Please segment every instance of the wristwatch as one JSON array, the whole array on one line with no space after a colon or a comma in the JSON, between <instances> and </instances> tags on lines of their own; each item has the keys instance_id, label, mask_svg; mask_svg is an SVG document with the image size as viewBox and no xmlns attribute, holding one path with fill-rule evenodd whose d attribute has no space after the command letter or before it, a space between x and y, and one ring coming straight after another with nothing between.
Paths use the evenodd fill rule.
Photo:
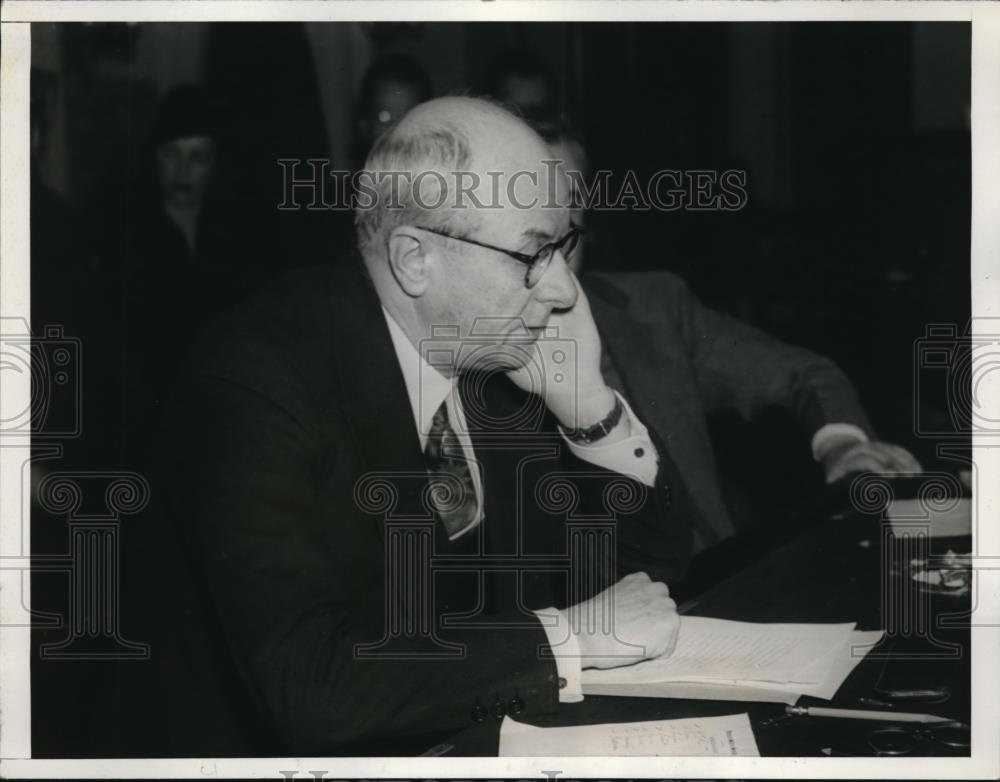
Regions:
<instances>
[{"instance_id":1,"label":"wristwatch","mask_svg":"<svg viewBox=\"0 0 1000 782\"><path fill-rule=\"evenodd\" d=\"M624 407L619 396L616 393L614 407L606 417L594 425L565 432L565 436L573 443L584 444L591 444L604 438L617 426L621 419Z\"/></svg>"}]
</instances>

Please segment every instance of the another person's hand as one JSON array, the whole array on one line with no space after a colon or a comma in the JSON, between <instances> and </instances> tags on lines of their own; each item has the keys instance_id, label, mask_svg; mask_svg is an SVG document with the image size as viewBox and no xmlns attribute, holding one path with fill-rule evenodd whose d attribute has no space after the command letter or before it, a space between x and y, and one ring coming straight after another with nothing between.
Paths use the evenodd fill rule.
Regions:
<instances>
[{"instance_id":1,"label":"another person's hand","mask_svg":"<svg viewBox=\"0 0 1000 782\"><path fill-rule=\"evenodd\" d=\"M670 599L668 587L661 582L653 582L645 572L631 574L592 598L567 609L572 631L577 638L581 654L581 668L612 668L632 664L641 660L671 654L676 643L680 622L674 601Z\"/></svg>"},{"instance_id":2,"label":"another person's hand","mask_svg":"<svg viewBox=\"0 0 1000 782\"><path fill-rule=\"evenodd\" d=\"M552 313L547 324L546 336L535 341L532 360L528 365L507 373L513 382L523 389L541 396L549 409L566 430L594 425L604 419L615 405L614 393L607 387L601 372L601 340L586 295L574 275L577 294L575 305L568 310Z\"/></svg>"},{"instance_id":3,"label":"another person's hand","mask_svg":"<svg viewBox=\"0 0 1000 782\"><path fill-rule=\"evenodd\" d=\"M922 467L915 457L902 447L880 441L862 442L852 438L845 438L844 442L835 444L828 448L823 455L822 460L826 475L826 483L831 484L852 473L869 472L891 475L921 473Z\"/></svg>"}]
</instances>

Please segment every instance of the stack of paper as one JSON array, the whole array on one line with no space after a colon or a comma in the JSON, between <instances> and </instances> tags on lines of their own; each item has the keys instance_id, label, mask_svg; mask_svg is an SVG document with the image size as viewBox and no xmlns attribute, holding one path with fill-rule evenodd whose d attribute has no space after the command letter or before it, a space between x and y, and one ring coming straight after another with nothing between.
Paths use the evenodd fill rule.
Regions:
<instances>
[{"instance_id":1,"label":"stack of paper","mask_svg":"<svg viewBox=\"0 0 1000 782\"><path fill-rule=\"evenodd\" d=\"M895 500L890 503L887 513L893 531L898 537L907 534L912 536L926 535L932 538L966 536L972 534L972 509L971 500L967 498L959 498L948 507L940 509L933 508L925 501L914 499Z\"/></svg>"},{"instance_id":2,"label":"stack of paper","mask_svg":"<svg viewBox=\"0 0 1000 782\"><path fill-rule=\"evenodd\" d=\"M760 756L747 713L730 716L547 728L535 727L506 718L501 726L499 752L500 757L637 756Z\"/></svg>"},{"instance_id":3,"label":"stack of paper","mask_svg":"<svg viewBox=\"0 0 1000 782\"><path fill-rule=\"evenodd\" d=\"M677 645L671 656L652 659L621 668L583 670L583 691L590 694L794 703L802 694L829 700L865 654L882 637L882 631L860 632L854 630L855 624L759 624L700 617L682 617Z\"/></svg>"}]
</instances>

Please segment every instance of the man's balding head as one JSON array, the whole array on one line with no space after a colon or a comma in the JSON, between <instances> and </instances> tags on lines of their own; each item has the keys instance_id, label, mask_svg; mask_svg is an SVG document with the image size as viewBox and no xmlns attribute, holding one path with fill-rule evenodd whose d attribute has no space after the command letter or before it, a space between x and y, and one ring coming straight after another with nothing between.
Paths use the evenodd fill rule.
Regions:
<instances>
[{"instance_id":1,"label":"man's balding head","mask_svg":"<svg viewBox=\"0 0 1000 782\"><path fill-rule=\"evenodd\" d=\"M473 164L482 170L491 170L503 164L512 162L512 156L520 153L521 162L537 162L539 154L544 154L543 143L536 133L524 122L501 105L479 98L452 96L429 101L414 108L400 123L398 128L401 132L432 133L443 126L456 129L472 141Z\"/></svg>"},{"instance_id":2,"label":"man's balding head","mask_svg":"<svg viewBox=\"0 0 1000 782\"><path fill-rule=\"evenodd\" d=\"M449 231L467 232L476 228L480 223L479 204L493 209L510 207L511 195L521 204L532 201L526 190L531 178L522 177L509 192L506 181L496 182L521 171L542 172L541 161L548 157L546 145L530 127L503 107L482 99L456 96L436 99L416 106L376 142L365 165L373 203L360 203L356 216L359 245L365 258L380 255L387 237L397 226L418 224ZM543 172L536 178L544 182Z\"/></svg>"},{"instance_id":3,"label":"man's balding head","mask_svg":"<svg viewBox=\"0 0 1000 782\"><path fill-rule=\"evenodd\" d=\"M357 217L360 248L381 303L415 346L423 345L442 326L454 339L442 351L453 357L450 371L459 372L485 361L514 368L526 362L525 341L538 339L553 310L573 307L578 290L563 256L554 250L539 264L544 248L572 238L568 209L558 204L565 201L566 186L554 183L562 192L554 194L548 147L534 131L505 109L484 100L452 96L416 106L375 144L366 166L374 188L375 203L368 210L359 205ZM467 339L478 345L485 336L493 346L486 356L465 351Z\"/></svg>"}]
</instances>

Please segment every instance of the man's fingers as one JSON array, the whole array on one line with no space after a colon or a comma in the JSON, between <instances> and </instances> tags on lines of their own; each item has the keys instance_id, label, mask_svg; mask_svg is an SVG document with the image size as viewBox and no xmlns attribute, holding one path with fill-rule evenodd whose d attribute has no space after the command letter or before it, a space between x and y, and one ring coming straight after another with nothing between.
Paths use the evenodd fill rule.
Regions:
<instances>
[{"instance_id":1,"label":"man's fingers","mask_svg":"<svg viewBox=\"0 0 1000 782\"><path fill-rule=\"evenodd\" d=\"M879 466L873 470L884 473L917 473L922 472L921 465L909 452L898 446L883 442L866 443L857 453L861 455L869 457L877 462Z\"/></svg>"},{"instance_id":2,"label":"man's fingers","mask_svg":"<svg viewBox=\"0 0 1000 782\"><path fill-rule=\"evenodd\" d=\"M887 465L885 461L868 451L855 451L848 454L832 469L828 481L833 482L853 472L869 472L881 473Z\"/></svg>"},{"instance_id":3,"label":"man's fingers","mask_svg":"<svg viewBox=\"0 0 1000 782\"><path fill-rule=\"evenodd\" d=\"M923 471L919 462L904 448L885 442L861 443L845 452L829 471L827 482L832 483L854 472L872 472L882 474L894 474L919 473Z\"/></svg>"},{"instance_id":4,"label":"man's fingers","mask_svg":"<svg viewBox=\"0 0 1000 782\"><path fill-rule=\"evenodd\" d=\"M901 472L908 472L919 473L924 470L918 460L904 448L890 443L877 443L891 456L894 466Z\"/></svg>"},{"instance_id":5,"label":"man's fingers","mask_svg":"<svg viewBox=\"0 0 1000 782\"><path fill-rule=\"evenodd\" d=\"M859 472L870 472L881 473L890 467L890 461L880 455L869 453L865 453L857 456L851 460L851 471Z\"/></svg>"},{"instance_id":6,"label":"man's fingers","mask_svg":"<svg viewBox=\"0 0 1000 782\"><path fill-rule=\"evenodd\" d=\"M665 583L657 581L658 582L651 582L651 590L653 594L667 598L669 597L669 591L667 586Z\"/></svg>"},{"instance_id":7,"label":"man's fingers","mask_svg":"<svg viewBox=\"0 0 1000 782\"><path fill-rule=\"evenodd\" d=\"M671 626L665 647L661 653L661 656L670 656L675 649L679 637L680 625L680 617L675 615L671 619Z\"/></svg>"}]
</instances>

